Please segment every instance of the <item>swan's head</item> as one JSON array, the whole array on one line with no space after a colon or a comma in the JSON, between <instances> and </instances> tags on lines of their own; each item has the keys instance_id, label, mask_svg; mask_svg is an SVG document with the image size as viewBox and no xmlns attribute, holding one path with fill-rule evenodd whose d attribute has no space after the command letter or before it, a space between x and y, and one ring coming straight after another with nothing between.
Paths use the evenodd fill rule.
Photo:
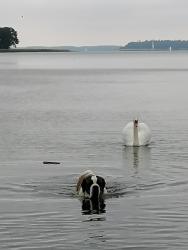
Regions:
<instances>
[{"instance_id":1,"label":"swan's head","mask_svg":"<svg viewBox=\"0 0 188 250\"><path fill-rule=\"evenodd\" d=\"M138 119L136 119L132 122L134 122L134 126L137 127L138 127Z\"/></svg>"}]
</instances>

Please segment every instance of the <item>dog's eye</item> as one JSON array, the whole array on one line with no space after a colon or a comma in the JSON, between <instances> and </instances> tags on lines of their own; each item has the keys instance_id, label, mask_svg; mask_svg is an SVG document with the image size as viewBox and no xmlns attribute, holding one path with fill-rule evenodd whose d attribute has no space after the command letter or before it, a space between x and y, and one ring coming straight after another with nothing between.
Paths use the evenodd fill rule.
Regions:
<instances>
[{"instance_id":1,"label":"dog's eye","mask_svg":"<svg viewBox=\"0 0 188 250\"><path fill-rule=\"evenodd\" d=\"M87 182L88 186L90 187L93 183L93 182L90 178Z\"/></svg>"},{"instance_id":2,"label":"dog's eye","mask_svg":"<svg viewBox=\"0 0 188 250\"><path fill-rule=\"evenodd\" d=\"M87 178L86 181L87 187L90 188L93 183L94 182L90 179L92 178Z\"/></svg>"}]
</instances>

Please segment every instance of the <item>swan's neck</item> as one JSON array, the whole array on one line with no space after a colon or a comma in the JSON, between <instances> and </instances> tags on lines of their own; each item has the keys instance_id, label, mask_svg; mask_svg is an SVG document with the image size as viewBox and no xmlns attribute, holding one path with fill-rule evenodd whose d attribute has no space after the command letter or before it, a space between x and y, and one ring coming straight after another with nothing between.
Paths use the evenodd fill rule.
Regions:
<instances>
[{"instance_id":1,"label":"swan's neck","mask_svg":"<svg viewBox=\"0 0 188 250\"><path fill-rule=\"evenodd\" d=\"M133 141L133 146L139 146L139 142L138 133L138 125L135 125L134 123L133 134L133 138L134 136Z\"/></svg>"}]
</instances>

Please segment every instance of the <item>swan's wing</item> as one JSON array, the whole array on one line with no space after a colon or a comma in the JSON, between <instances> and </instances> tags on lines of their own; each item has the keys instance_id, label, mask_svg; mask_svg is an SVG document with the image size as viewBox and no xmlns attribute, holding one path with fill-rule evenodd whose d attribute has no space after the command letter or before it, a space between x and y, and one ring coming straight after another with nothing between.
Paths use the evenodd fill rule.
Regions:
<instances>
[{"instance_id":1,"label":"swan's wing","mask_svg":"<svg viewBox=\"0 0 188 250\"><path fill-rule=\"evenodd\" d=\"M129 122L124 128L122 132L123 141L125 145L130 146L134 145L133 144L133 122Z\"/></svg>"},{"instance_id":2,"label":"swan's wing","mask_svg":"<svg viewBox=\"0 0 188 250\"><path fill-rule=\"evenodd\" d=\"M144 123L139 123L139 132L138 130L139 136L139 141L140 145L146 145L150 143L151 139L151 132L148 126Z\"/></svg>"}]
</instances>

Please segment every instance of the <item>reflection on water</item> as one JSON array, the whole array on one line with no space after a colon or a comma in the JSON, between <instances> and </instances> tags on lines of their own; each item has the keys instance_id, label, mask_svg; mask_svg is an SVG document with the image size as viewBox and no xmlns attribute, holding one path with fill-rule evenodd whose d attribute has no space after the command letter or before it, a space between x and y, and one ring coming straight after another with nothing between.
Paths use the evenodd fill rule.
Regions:
<instances>
[{"instance_id":1,"label":"reflection on water","mask_svg":"<svg viewBox=\"0 0 188 250\"><path fill-rule=\"evenodd\" d=\"M122 152L123 156L122 155L123 161L123 165L127 167L132 168L134 169L134 173L137 174L139 172L139 168L146 168L150 166L151 166L151 148L147 146L143 146L141 147L124 147Z\"/></svg>"},{"instance_id":2,"label":"reflection on water","mask_svg":"<svg viewBox=\"0 0 188 250\"><path fill-rule=\"evenodd\" d=\"M104 199L100 199L99 201L93 201L90 199L84 199L80 202L82 202L82 214L88 215L89 214L98 214L107 212L105 210L106 205L104 201Z\"/></svg>"}]
</instances>

